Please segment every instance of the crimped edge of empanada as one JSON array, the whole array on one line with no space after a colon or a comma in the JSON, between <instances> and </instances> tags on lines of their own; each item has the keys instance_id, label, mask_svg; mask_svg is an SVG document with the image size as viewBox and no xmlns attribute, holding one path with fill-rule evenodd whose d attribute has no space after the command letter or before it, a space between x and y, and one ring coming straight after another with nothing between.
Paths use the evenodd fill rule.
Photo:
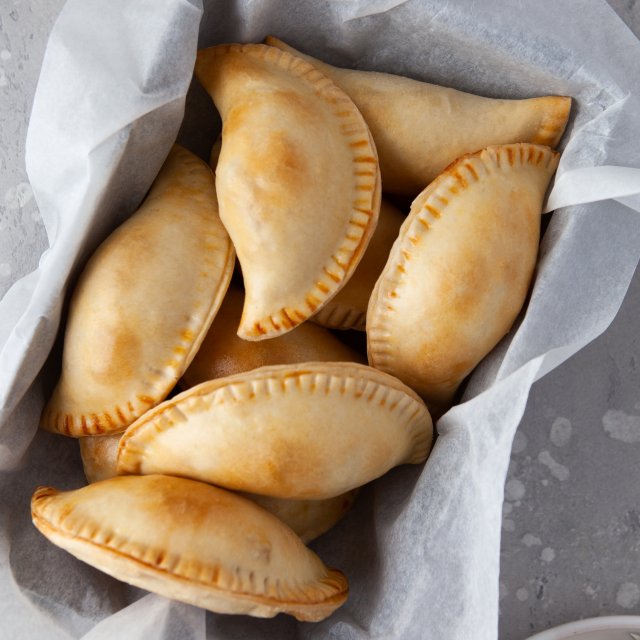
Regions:
<instances>
[{"instance_id":1,"label":"crimped edge of empanada","mask_svg":"<svg viewBox=\"0 0 640 640\"><path fill-rule=\"evenodd\" d=\"M542 110L543 103L548 107L544 112L544 116L540 124L537 132L530 144L534 144L546 146L554 148L558 145L567 125L571 108L572 100L570 97L560 96L544 96L537 98L537 108Z\"/></svg>"},{"instance_id":2,"label":"crimped edge of empanada","mask_svg":"<svg viewBox=\"0 0 640 640\"><path fill-rule=\"evenodd\" d=\"M294 307L283 307L270 315L248 324L243 313L238 332L239 337L249 340L259 340L276 336L290 330L319 311L326 302L342 288L352 274L361 259L376 226L380 206L381 184L377 150L367 125L358 109L348 95L310 63L285 51L262 44L226 44L203 50L198 53L199 61L204 60L204 55L223 55L230 51L254 56L276 66L310 84L317 96L328 104L336 117L342 120L340 128L352 153L353 162L354 192L347 229L341 243L323 266L312 289L304 293L302 305ZM196 75L205 88L205 71L199 72L196 62Z\"/></svg>"},{"instance_id":3,"label":"crimped edge of empanada","mask_svg":"<svg viewBox=\"0 0 640 640\"><path fill-rule=\"evenodd\" d=\"M333 329L346 330L351 329L361 331L366 331L366 309L363 311L344 304L334 302L334 297L340 290L341 286L324 304L319 311L310 319L322 326ZM377 198L379 211L381 199L381 179L377 184L375 197ZM371 134L369 133L372 145L375 147Z\"/></svg>"},{"instance_id":4,"label":"crimped edge of empanada","mask_svg":"<svg viewBox=\"0 0 640 640\"><path fill-rule=\"evenodd\" d=\"M526 142L530 143L548 146L554 148L558 145L567 125L571 108L572 100L569 96L548 95L527 99L535 103L535 108L543 115L533 139ZM303 55L306 59L311 58L313 64L317 65L321 71L329 68L338 72L347 71L361 72L358 70L330 65L299 51L285 42L274 36L269 35L264 38L264 43L294 55ZM430 84L420 80L422 84ZM385 73L384 75L398 75Z\"/></svg>"},{"instance_id":5,"label":"crimped edge of empanada","mask_svg":"<svg viewBox=\"0 0 640 640\"><path fill-rule=\"evenodd\" d=\"M149 372L147 379L141 380L138 390L117 404L89 414L74 414L66 412L61 408L57 388L42 412L40 425L44 430L72 437L109 434L122 431L151 407L162 401L175 385L195 356L217 313L231 281L235 260L235 250L228 235L220 235L219 230L213 229L202 234L211 252L201 264L200 281L207 282L212 274L215 264L223 263L215 296L211 298L208 308L201 312L188 314L191 322L178 329L175 342L165 348L169 361ZM206 163L189 153L184 160L185 166L193 166L213 173ZM221 261L213 255L225 254ZM192 283L193 288L199 287L198 283ZM149 195L154 198L152 190Z\"/></svg>"},{"instance_id":6,"label":"crimped edge of empanada","mask_svg":"<svg viewBox=\"0 0 640 640\"><path fill-rule=\"evenodd\" d=\"M350 306L338 303L334 303L330 300L318 313L311 318L312 321L322 326L333 329L346 330L350 329L364 331L366 324L366 311L361 310Z\"/></svg>"},{"instance_id":7,"label":"crimped edge of empanada","mask_svg":"<svg viewBox=\"0 0 640 640\"><path fill-rule=\"evenodd\" d=\"M174 598L176 587L181 590L181 600L207 609L206 596L214 600L230 598L234 600L269 608L256 615L271 617L280 612L288 613L300 620L312 621L321 620L332 612L345 601L348 593L348 584L342 572L326 567L327 574L312 584L290 585L278 580L263 583L267 596L251 592L253 577L250 571L242 571L238 565L233 573L221 565L203 564L196 566L191 562L181 568L180 558L168 556L164 550L134 545L115 531L108 529L108 523L88 519L83 522L68 522L70 514L65 511L61 514L47 514L48 499L62 492L51 487L41 486L36 489L31 500L32 520L37 529L54 544L70 552L83 561L88 557L102 556L106 562L89 564L118 579L145 588L145 578L151 578L154 592ZM138 577L137 581L126 579L132 572ZM235 589L224 589L223 583L234 585Z\"/></svg>"},{"instance_id":8,"label":"crimped edge of empanada","mask_svg":"<svg viewBox=\"0 0 640 640\"><path fill-rule=\"evenodd\" d=\"M549 166L558 162L559 154L548 147L529 143L516 143L489 147L463 156L450 165L414 200L408 217L401 227L399 236L392 248L388 261L375 286L370 300L367 315L367 348L369 361L372 366L393 373L394 348L388 337L392 334L392 318L395 313L394 300L400 297L399 290L404 281L404 275L410 267L409 263L414 248L445 213L450 200L483 177L498 171L510 170L528 164Z\"/></svg>"},{"instance_id":9,"label":"crimped edge of empanada","mask_svg":"<svg viewBox=\"0 0 640 640\"><path fill-rule=\"evenodd\" d=\"M425 461L431 448L433 435L430 415L424 403L415 392L399 380L388 374L368 366L355 363L329 362L309 362L292 365L275 365L262 367L246 372L201 383L148 411L129 427L121 439L118 451L118 471L119 475L140 473L145 449L153 440L160 433L184 422L189 409L187 405L196 406L198 411L207 411L210 407L227 402L236 403L247 399L253 401L272 396L273 385L278 386L282 392L333 395L342 400L349 389L357 400L367 394L365 401L384 408L407 428L408 457L399 463L418 464ZM347 388L349 380L355 380L352 390ZM425 429L425 418L430 428Z\"/></svg>"}]
</instances>

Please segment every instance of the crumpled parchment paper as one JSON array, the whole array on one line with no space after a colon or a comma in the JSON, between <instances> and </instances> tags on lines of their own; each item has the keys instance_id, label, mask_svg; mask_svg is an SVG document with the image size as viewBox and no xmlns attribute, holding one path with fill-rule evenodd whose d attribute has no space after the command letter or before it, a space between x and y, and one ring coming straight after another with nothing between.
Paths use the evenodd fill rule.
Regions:
<instances>
[{"instance_id":1,"label":"crumpled parchment paper","mask_svg":"<svg viewBox=\"0 0 640 640\"><path fill-rule=\"evenodd\" d=\"M0 303L0 636L13 638L84 639L320 638L449 639L489 640L497 637L499 549L503 488L513 435L521 418L531 384L604 331L617 312L640 256L640 185L637 146L640 135L640 44L605 2L539 1L525 4L496 0L479 3L468 0L218 1L184 0L68 0L51 34L36 95L27 142L28 175L51 242L36 271L14 285ZM39 413L56 374L57 349L38 376L53 346L67 292L80 267L100 241L137 207L179 131L197 45L260 40L272 33L307 53L343 66L392 72L489 96L514 98L550 94L573 96L573 115L563 142L564 152L548 208L557 208L543 239L535 283L528 307L513 330L471 376L463 401L438 421L439 439L425 467L398 468L366 488L345 521L312 545L326 563L344 570L351 581L349 602L322 624L302 624L282 615L270 621L212 614L123 585L51 545L30 525L29 498L37 484L51 484L62 489L84 485L76 441L36 431ZM215 113L194 85L181 135L194 150L205 153L217 125Z\"/></svg>"}]
</instances>

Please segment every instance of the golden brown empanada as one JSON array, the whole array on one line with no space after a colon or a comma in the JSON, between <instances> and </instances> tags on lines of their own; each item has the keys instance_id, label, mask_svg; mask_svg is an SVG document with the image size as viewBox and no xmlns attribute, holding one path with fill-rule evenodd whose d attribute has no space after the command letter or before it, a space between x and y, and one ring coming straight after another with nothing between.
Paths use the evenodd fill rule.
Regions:
<instances>
[{"instance_id":1,"label":"golden brown empanada","mask_svg":"<svg viewBox=\"0 0 640 640\"><path fill-rule=\"evenodd\" d=\"M78 558L120 580L165 596L217 612L268 617L284 612L306 622L324 619L346 600L348 589L347 580L341 572L327 568L315 554L309 550L293 532L276 518L250 501L221 489L190 480L155 475L143 477L116 477L73 491L62 492L46 487L38 488L32 498L32 515L35 526L52 542Z\"/></svg>"},{"instance_id":2,"label":"golden brown empanada","mask_svg":"<svg viewBox=\"0 0 640 640\"><path fill-rule=\"evenodd\" d=\"M123 434L118 453L118 473L123 474L163 473L190 477L232 489L284 498L307 499L329 498L365 484L399 464L424 462L432 444L432 422L426 407L414 392L393 377L366 366L350 363L302 363L295 365L272 366L200 384L147 412Z\"/></svg>"},{"instance_id":3,"label":"golden brown empanada","mask_svg":"<svg viewBox=\"0 0 640 640\"><path fill-rule=\"evenodd\" d=\"M291 500L246 493L242 494L276 516L289 526L306 544L334 526L347 512L353 504L359 489L354 489L338 496L324 500ZM117 476L117 460L118 446L122 433L103 436L90 436L78 438L85 475L90 483L108 479Z\"/></svg>"},{"instance_id":4,"label":"golden brown empanada","mask_svg":"<svg viewBox=\"0 0 640 640\"><path fill-rule=\"evenodd\" d=\"M380 213L377 227L364 255L362 260L347 283L317 314L312 317L313 322L334 329L350 329L365 331L367 307L374 286L387 260L392 246L398 235L400 227L406 216L390 203L383 199L381 203Z\"/></svg>"},{"instance_id":5,"label":"golden brown empanada","mask_svg":"<svg viewBox=\"0 0 640 640\"><path fill-rule=\"evenodd\" d=\"M491 99L391 74L343 69L334 67L302 54L274 37L267 37L267 43L311 62L350 96L362 113L370 129L378 150L384 191L415 196L456 158L487 146L521 142L528 142L555 147L560 140L568 119L571 103L569 97L549 96L520 100Z\"/></svg>"},{"instance_id":6,"label":"golden brown empanada","mask_svg":"<svg viewBox=\"0 0 640 640\"><path fill-rule=\"evenodd\" d=\"M40 420L43 428L75 437L121 431L143 413L166 397L194 356L218 309L231 278L235 252L218 215L213 174L205 163L183 148L174 146L141 208L105 240L87 264L73 294L65 336L61 378Z\"/></svg>"},{"instance_id":7,"label":"golden brown empanada","mask_svg":"<svg viewBox=\"0 0 640 640\"><path fill-rule=\"evenodd\" d=\"M371 298L367 318L369 364L395 375L424 397L432 411L449 403L460 382L509 330L525 300L535 265L538 248L541 211L544 196L560 155L546 147L529 144L514 144L489 148L460 158L423 191L415 200Z\"/></svg>"},{"instance_id":8,"label":"golden brown empanada","mask_svg":"<svg viewBox=\"0 0 640 640\"><path fill-rule=\"evenodd\" d=\"M88 482L91 483L108 479L117 475L117 456L118 448L122 433L117 433L101 436L87 436L78 439L83 467L84 472Z\"/></svg>"},{"instance_id":9,"label":"golden brown empanada","mask_svg":"<svg viewBox=\"0 0 640 640\"><path fill-rule=\"evenodd\" d=\"M221 307L197 354L183 376L184 387L191 387L204 381L236 374L267 365L282 364L290 364L313 361L348 361L365 363L365 359L357 352L345 345L328 331L311 323L304 323L287 333L272 339L259 342L249 342L238 337L236 331L242 310L244 296L242 292L232 286L228 291Z\"/></svg>"},{"instance_id":10,"label":"golden brown empanada","mask_svg":"<svg viewBox=\"0 0 640 640\"><path fill-rule=\"evenodd\" d=\"M198 52L195 74L211 96L223 119L222 147L215 174L221 217L234 243L244 276L246 298L238 336L251 341L283 334L318 311L350 277L363 254L376 225L379 210L380 184L377 154L365 122L351 100L327 78L307 62L266 45L223 45Z\"/></svg>"},{"instance_id":11,"label":"golden brown empanada","mask_svg":"<svg viewBox=\"0 0 640 640\"><path fill-rule=\"evenodd\" d=\"M255 494L243 493L243 495L276 516L288 526L307 544L330 529L341 520L352 506L359 490L355 489L335 497L322 500L297 500L277 498Z\"/></svg>"}]
</instances>

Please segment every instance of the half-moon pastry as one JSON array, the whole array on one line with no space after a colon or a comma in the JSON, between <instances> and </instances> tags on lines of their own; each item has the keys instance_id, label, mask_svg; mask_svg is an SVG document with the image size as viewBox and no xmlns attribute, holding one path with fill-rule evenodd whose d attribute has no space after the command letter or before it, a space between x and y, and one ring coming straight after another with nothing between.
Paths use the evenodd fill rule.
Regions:
<instances>
[{"instance_id":1,"label":"half-moon pastry","mask_svg":"<svg viewBox=\"0 0 640 640\"><path fill-rule=\"evenodd\" d=\"M223 119L222 146L215 174L221 217L233 241L242 269L247 294L238 335L246 340L260 340L285 333L317 312L347 281L361 258L376 225L379 210L380 182L376 150L363 118L347 95L307 62L266 45L223 45L198 52L195 75L211 96Z\"/></svg>"},{"instance_id":2,"label":"half-moon pastry","mask_svg":"<svg viewBox=\"0 0 640 640\"><path fill-rule=\"evenodd\" d=\"M461 381L510 329L526 298L537 258L542 204L548 184L558 164L559 154L546 147L529 144L515 144L489 148L460 158L423 191L416 199L372 295L367 316L368 352L370 365L395 375L424 397L431 410L448 404Z\"/></svg>"},{"instance_id":3,"label":"half-moon pastry","mask_svg":"<svg viewBox=\"0 0 640 640\"><path fill-rule=\"evenodd\" d=\"M78 439L83 467L84 472L88 482L92 483L108 479L117 475L117 456L118 448L122 433L118 433L99 436L87 436Z\"/></svg>"},{"instance_id":4,"label":"half-moon pastry","mask_svg":"<svg viewBox=\"0 0 640 640\"><path fill-rule=\"evenodd\" d=\"M406 216L384 198L381 202L379 219L375 232L360 263L347 283L317 314L312 317L313 322L334 329L346 329L365 330L368 303L374 286L387 260L392 246L398 235L400 227Z\"/></svg>"},{"instance_id":5,"label":"half-moon pastry","mask_svg":"<svg viewBox=\"0 0 640 640\"><path fill-rule=\"evenodd\" d=\"M302 54L274 37L267 37L267 43L311 62L350 96L362 113L371 131L378 150L384 191L415 196L456 158L491 145L526 142L556 147L568 121L571 102L569 97L549 96L519 100L491 99L391 74L343 69L334 67Z\"/></svg>"},{"instance_id":6,"label":"half-moon pastry","mask_svg":"<svg viewBox=\"0 0 640 640\"><path fill-rule=\"evenodd\" d=\"M269 340L257 342L250 342L237 337L236 331L242 310L244 296L242 292L232 286L228 291L217 315L197 354L182 377L183 387L190 387L205 381L232 375L267 365L286 364L314 361L344 361L365 363L365 359L357 352L347 346L325 329L308 322L299 325L289 332Z\"/></svg>"},{"instance_id":7,"label":"half-moon pastry","mask_svg":"<svg viewBox=\"0 0 640 640\"><path fill-rule=\"evenodd\" d=\"M253 501L280 519L289 526L306 544L334 526L347 512L353 505L358 489L354 489L338 496L324 500L292 500L245 493L245 497ZM112 434L103 436L89 436L79 439L82 462L87 480L91 483L111 478L117 476L117 459L118 447L122 434Z\"/></svg>"},{"instance_id":8,"label":"half-moon pastry","mask_svg":"<svg viewBox=\"0 0 640 640\"><path fill-rule=\"evenodd\" d=\"M393 377L366 366L350 363L302 363L295 365L271 366L197 385L146 413L123 434L118 453L118 474L164 473L197 479L231 489L283 498L306 499L330 498L371 481L398 464L424 462L432 444L432 422L425 405L414 392Z\"/></svg>"},{"instance_id":9,"label":"half-moon pastry","mask_svg":"<svg viewBox=\"0 0 640 640\"><path fill-rule=\"evenodd\" d=\"M36 489L31 502L33 523L49 540L78 558L118 579L161 595L221 613L246 614L258 617L271 617L282 611L304 621L318 621L328 616L347 599L347 580L341 572L326 567L293 532L276 518L250 501L221 489L190 480L161 476L112 478L74 491L60 492L47 486Z\"/></svg>"},{"instance_id":10,"label":"half-moon pastry","mask_svg":"<svg viewBox=\"0 0 640 640\"><path fill-rule=\"evenodd\" d=\"M330 529L342 519L352 506L359 490L355 489L335 497L322 500L300 500L277 498L256 494L242 494L279 518L297 534L305 544L310 542Z\"/></svg>"},{"instance_id":11,"label":"half-moon pastry","mask_svg":"<svg viewBox=\"0 0 640 640\"><path fill-rule=\"evenodd\" d=\"M174 146L142 206L104 241L87 264L73 293L65 335L61 378L42 415L41 426L47 430L75 437L121 431L143 413L166 397L193 358L217 311L231 278L234 261L234 250L218 215L214 179L208 165L182 147Z\"/></svg>"}]
</instances>

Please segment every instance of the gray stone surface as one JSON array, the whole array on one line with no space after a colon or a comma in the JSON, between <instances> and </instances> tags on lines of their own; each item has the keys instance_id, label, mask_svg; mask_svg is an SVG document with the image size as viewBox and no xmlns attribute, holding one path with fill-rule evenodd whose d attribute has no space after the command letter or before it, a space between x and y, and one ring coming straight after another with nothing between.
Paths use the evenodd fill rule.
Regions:
<instances>
[{"instance_id":1,"label":"gray stone surface","mask_svg":"<svg viewBox=\"0 0 640 640\"><path fill-rule=\"evenodd\" d=\"M45 230L26 176L24 147L28 121L48 35L63 4L64 0L4 0L0 4L0 299L13 282L36 268L40 255L48 246Z\"/></svg>"},{"instance_id":2,"label":"gray stone surface","mask_svg":"<svg viewBox=\"0 0 640 640\"><path fill-rule=\"evenodd\" d=\"M500 637L504 640L521 640L536 631L579 618L609 614L640 614L640 428L640 339L636 330L640 307L640 277L636 276L619 316L604 335L534 386L515 444L505 492L501 564ZM30 109L48 34L64 0L9 0L0 4L0 298L14 281L37 266L39 257L47 245L46 235L29 186L24 165L24 143ZM632 0L609 0L611 4L636 34L640 34L640 4Z\"/></svg>"},{"instance_id":3,"label":"gray stone surface","mask_svg":"<svg viewBox=\"0 0 640 640\"><path fill-rule=\"evenodd\" d=\"M595 616L640 614L640 464L640 339L636 325L640 307L640 278L637 273L620 312L608 331L534 386L515 441L505 490L500 587L500 639L522 640L532 633L576 619Z\"/></svg>"}]
</instances>

